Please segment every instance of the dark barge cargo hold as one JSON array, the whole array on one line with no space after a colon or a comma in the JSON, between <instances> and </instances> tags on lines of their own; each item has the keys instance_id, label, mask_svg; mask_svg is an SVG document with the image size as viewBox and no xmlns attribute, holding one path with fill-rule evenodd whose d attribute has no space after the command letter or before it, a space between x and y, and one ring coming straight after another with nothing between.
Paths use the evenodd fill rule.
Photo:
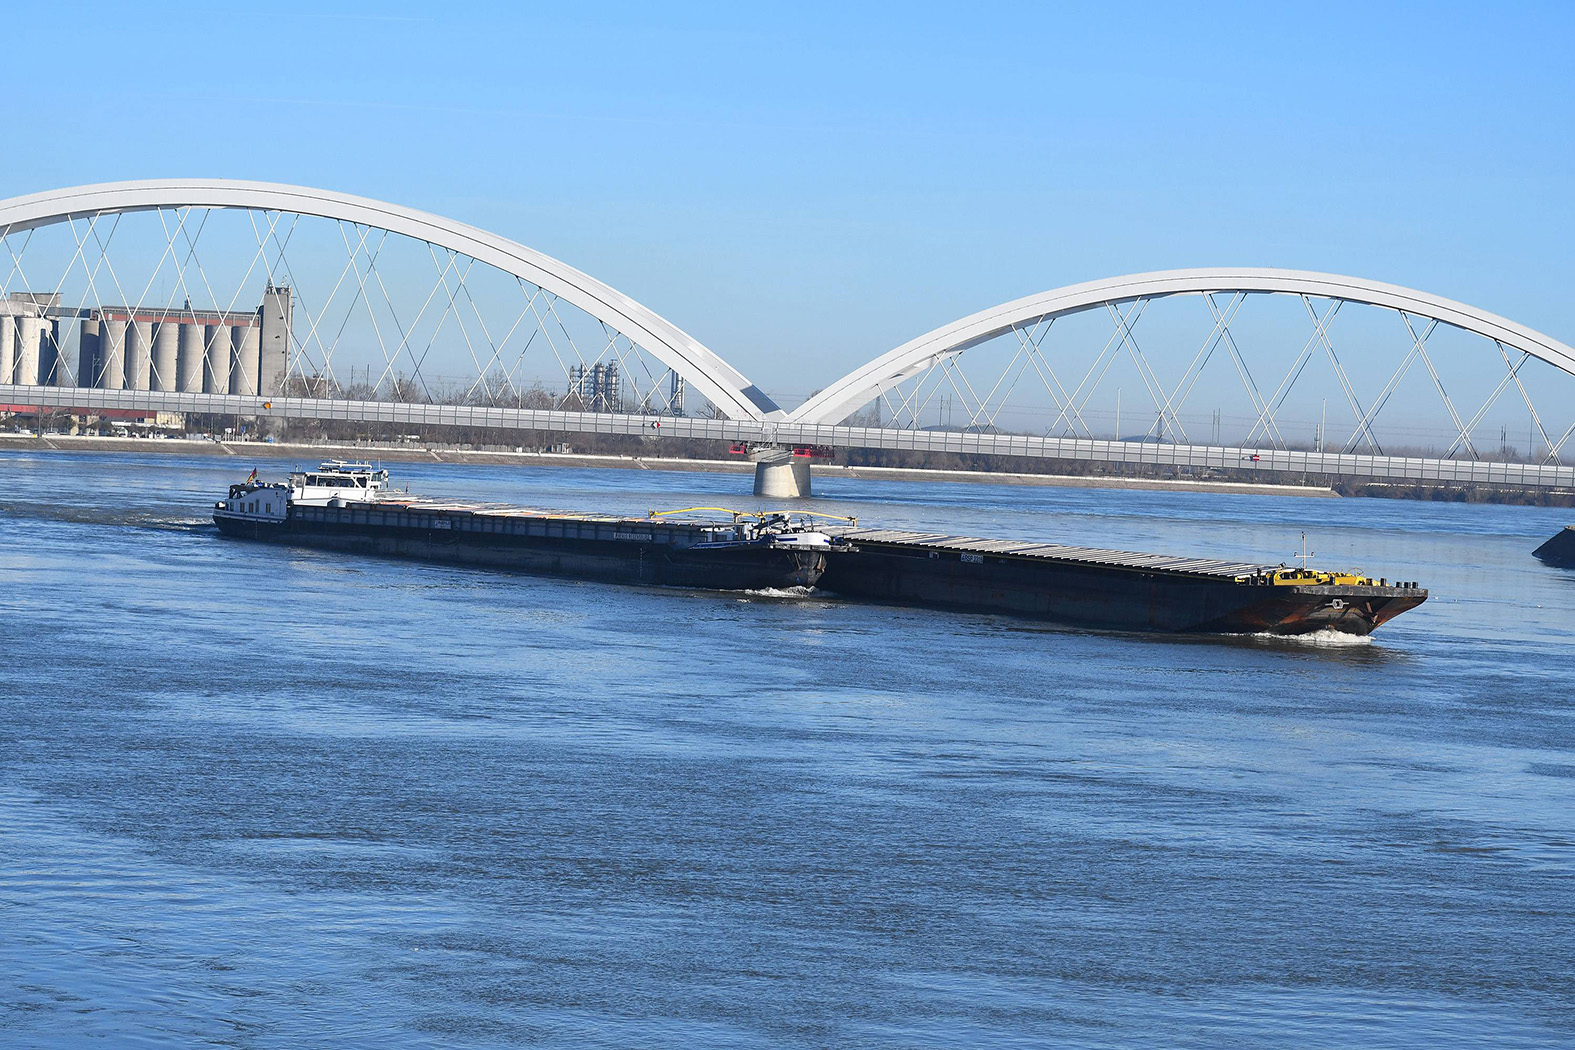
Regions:
<instances>
[{"instance_id":1,"label":"dark barge cargo hold","mask_svg":"<svg viewBox=\"0 0 1575 1050\"><path fill-rule=\"evenodd\" d=\"M387 493L387 472L364 465L333 462L275 485L249 478L215 506L213 520L226 535L273 542L629 583L749 590L816 586L852 598L1012 614L1086 627L1175 632L1304 634L1324 630L1363 635L1428 598L1426 589L1344 573L1022 542L831 525L814 527L805 516L731 514L731 521L668 518L661 513L635 519L441 502Z\"/></svg>"},{"instance_id":2,"label":"dark barge cargo hold","mask_svg":"<svg viewBox=\"0 0 1575 1050\"><path fill-rule=\"evenodd\" d=\"M1009 613L1078 626L1174 632L1302 634L1325 630L1364 636L1398 614L1421 604L1429 593L1412 583L1397 584L1344 573L1034 543L887 530L831 527L825 530L852 548L846 553L835 547L821 586L836 593L866 599Z\"/></svg>"},{"instance_id":3,"label":"dark barge cargo hold","mask_svg":"<svg viewBox=\"0 0 1575 1050\"><path fill-rule=\"evenodd\" d=\"M362 464L326 463L316 472L292 474L287 484L245 483L231 486L228 498L215 505L213 520L225 535L363 554L394 556L618 582L743 590L815 585L823 571L831 541L825 534L778 516L728 522L560 514L526 509L440 502L386 494L387 472Z\"/></svg>"}]
</instances>

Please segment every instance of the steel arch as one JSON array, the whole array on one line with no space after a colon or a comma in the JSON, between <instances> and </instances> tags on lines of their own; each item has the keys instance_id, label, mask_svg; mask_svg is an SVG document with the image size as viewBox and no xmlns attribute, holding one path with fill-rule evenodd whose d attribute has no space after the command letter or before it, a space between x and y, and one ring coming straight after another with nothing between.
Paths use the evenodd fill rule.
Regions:
<instances>
[{"instance_id":1,"label":"steel arch","mask_svg":"<svg viewBox=\"0 0 1575 1050\"><path fill-rule=\"evenodd\" d=\"M180 207L233 208L290 213L354 223L421 240L462 254L521 278L568 302L622 334L666 364L731 418L763 420L782 417L782 412L772 400L723 359L669 321L607 285L551 257L503 237L446 218L384 202L319 189L260 182L211 179L122 181L50 191L0 201L0 237L94 215L137 212Z\"/></svg>"},{"instance_id":2,"label":"steel arch","mask_svg":"<svg viewBox=\"0 0 1575 1050\"><path fill-rule=\"evenodd\" d=\"M787 417L798 424L837 423L884 390L931 367L946 358L1008 332L1015 327L1116 303L1194 293L1287 293L1373 305L1432 319L1493 339L1575 375L1575 348L1514 322L1461 303L1408 288L1334 274L1266 268L1225 268L1163 271L1124 276L1066 286L999 305L945 325L908 342L862 366L815 395Z\"/></svg>"}]
</instances>

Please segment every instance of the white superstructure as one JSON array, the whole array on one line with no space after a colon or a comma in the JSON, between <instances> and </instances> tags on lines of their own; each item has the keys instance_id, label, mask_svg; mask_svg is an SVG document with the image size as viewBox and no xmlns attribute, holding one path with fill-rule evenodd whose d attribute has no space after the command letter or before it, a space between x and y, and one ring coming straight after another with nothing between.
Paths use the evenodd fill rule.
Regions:
<instances>
[{"instance_id":1,"label":"white superstructure","mask_svg":"<svg viewBox=\"0 0 1575 1050\"><path fill-rule=\"evenodd\" d=\"M291 490L287 485L279 483L263 483L255 481L255 474L246 483L231 485L228 497L214 505L216 517L221 515L235 520L265 523L281 523L287 518Z\"/></svg>"},{"instance_id":2,"label":"white superstructure","mask_svg":"<svg viewBox=\"0 0 1575 1050\"><path fill-rule=\"evenodd\" d=\"M335 503L376 502L388 483L388 471L362 462L325 461L316 471L300 471L290 474L288 483L291 502L300 505L329 506Z\"/></svg>"}]
</instances>

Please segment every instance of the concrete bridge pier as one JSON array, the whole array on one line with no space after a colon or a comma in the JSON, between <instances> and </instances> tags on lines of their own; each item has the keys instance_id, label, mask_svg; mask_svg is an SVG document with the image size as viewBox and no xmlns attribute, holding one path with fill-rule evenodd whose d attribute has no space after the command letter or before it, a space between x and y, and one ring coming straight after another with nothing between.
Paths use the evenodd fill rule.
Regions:
<instances>
[{"instance_id":1,"label":"concrete bridge pier","mask_svg":"<svg viewBox=\"0 0 1575 1050\"><path fill-rule=\"evenodd\" d=\"M810 457L796 456L791 448L764 447L750 450L749 456L756 464L754 491L755 496L789 499L811 496Z\"/></svg>"}]
</instances>

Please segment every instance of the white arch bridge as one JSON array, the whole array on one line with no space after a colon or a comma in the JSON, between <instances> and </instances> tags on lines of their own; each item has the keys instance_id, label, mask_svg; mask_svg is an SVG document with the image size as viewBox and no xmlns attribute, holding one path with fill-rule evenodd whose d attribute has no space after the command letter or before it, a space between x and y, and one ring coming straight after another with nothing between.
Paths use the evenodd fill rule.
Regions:
<instances>
[{"instance_id":1,"label":"white arch bridge","mask_svg":"<svg viewBox=\"0 0 1575 1050\"><path fill-rule=\"evenodd\" d=\"M1276 269L1203 269L1141 274L1060 288L1000 305L938 328L873 359L786 411L732 365L666 319L587 274L521 244L452 220L373 200L301 187L221 180L167 180L75 187L1 201L0 404L106 412L168 412L733 441L769 451L831 447L1075 460L1204 471L1276 471L1401 482L1575 488L1575 467L1564 462L1575 418L1575 349L1525 326L1461 303L1401 287L1335 275ZM1165 303L1190 303L1203 338L1179 336L1175 322L1139 342L1138 322ZM1376 353L1372 326L1331 331L1337 313L1353 303L1388 320L1393 354ZM1297 319L1249 323L1246 303L1269 297L1289 306ZM1440 420L1431 431L1416 429L1407 412L1425 400ZM279 288L291 305L269 333L267 311ZM1140 434L1122 430L1122 389L1130 392L1126 418L1143 422ZM1225 397L1205 424L1192 404ZM686 411L685 392L705 398L705 411ZM1070 329L1076 346L1055 343L1051 335Z\"/></svg>"}]
</instances>

